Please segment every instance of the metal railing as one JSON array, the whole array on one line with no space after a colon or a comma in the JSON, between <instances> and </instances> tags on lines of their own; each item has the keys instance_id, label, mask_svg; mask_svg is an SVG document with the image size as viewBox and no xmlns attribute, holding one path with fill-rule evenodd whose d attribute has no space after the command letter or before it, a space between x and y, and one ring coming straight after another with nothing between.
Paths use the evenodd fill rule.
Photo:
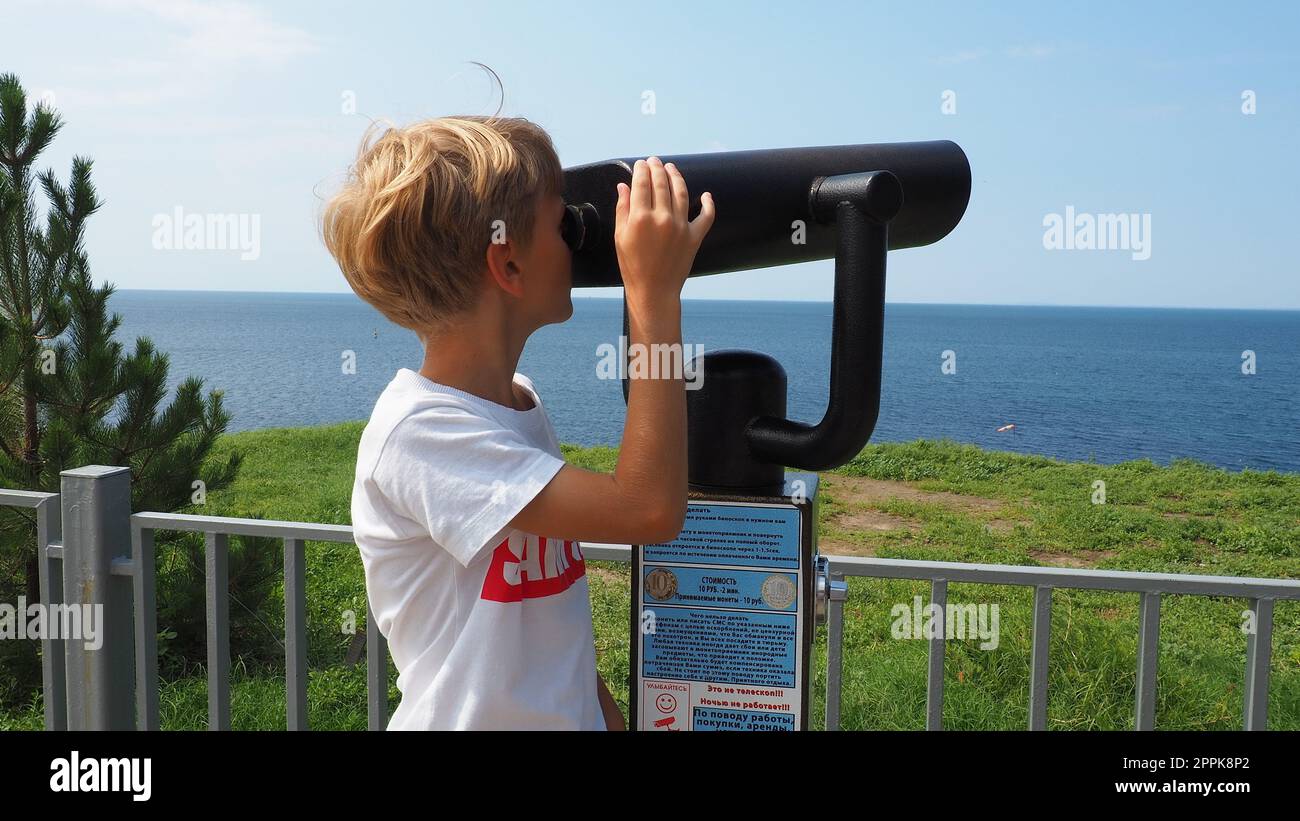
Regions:
<instances>
[{"instance_id":1,"label":"metal railing","mask_svg":"<svg viewBox=\"0 0 1300 821\"><path fill-rule=\"evenodd\" d=\"M153 533L158 530L201 532L205 537L205 558L208 698L209 729L230 729L230 667L228 573L229 535L282 538L285 595L286 717L288 730L308 729L305 570L305 541L353 543L351 526L227 517L144 512L131 515L131 536L134 558L126 572L135 578L135 612L142 615L136 619L136 712L138 729L159 729L155 589L152 569L154 558ZM387 722L387 644L367 606L367 699L368 729L383 730Z\"/></svg>"},{"instance_id":2,"label":"metal railing","mask_svg":"<svg viewBox=\"0 0 1300 821\"><path fill-rule=\"evenodd\" d=\"M123 467L90 466L61 472L61 494L0 489L0 505L36 510L40 594L45 605L100 605L104 614L102 646L95 649L44 633L41 639L45 729L159 729L154 532L160 530L204 533L205 543L208 714L210 730L230 729L230 666L228 588L228 544L230 535L279 538L283 541L285 582L286 717L288 730L308 729L305 541L354 543L351 526L153 512L130 513L130 471ZM1249 599L1255 630L1247 634L1243 723L1248 731L1266 728L1274 604L1277 599L1300 600L1300 581L1268 579L827 556L830 578L841 581L847 576L931 582L931 604L945 610L949 582L1025 586L1034 588L1029 730L1045 730L1052 593L1057 588L1137 593L1141 596L1134 728L1154 729L1160 610L1163 595L1227 596ZM367 725L370 730L384 730L387 720L388 646L367 606ZM831 598L827 608L826 730L840 729L844 601ZM945 638L929 638L926 729L942 729ZM630 546L583 543L585 559L630 562Z\"/></svg>"},{"instance_id":3,"label":"metal railing","mask_svg":"<svg viewBox=\"0 0 1300 821\"><path fill-rule=\"evenodd\" d=\"M159 729L159 695L154 533L159 530L197 532L205 535L205 579L209 730L230 729L230 676L228 554L230 535L270 537L283 539L285 581L286 717L288 730L308 729L305 572L305 541L353 543L351 526L150 512L131 514L129 468L89 466L61 472L61 494L0 489L0 505L37 509L40 590L43 604L58 605L69 602L103 608L103 643L95 651L61 637L42 636L43 687L46 729ZM367 658L368 728L381 731L387 723L388 646L367 606Z\"/></svg>"},{"instance_id":4,"label":"metal railing","mask_svg":"<svg viewBox=\"0 0 1300 821\"><path fill-rule=\"evenodd\" d=\"M35 509L37 531L39 591L42 603L51 607L61 605L64 599L63 586L54 582L62 577L61 568L62 559L60 495L53 493L0 489L0 506ZM50 730L67 729L66 689L66 661L63 640L51 640L47 630L42 635L42 680L45 729Z\"/></svg>"},{"instance_id":5,"label":"metal railing","mask_svg":"<svg viewBox=\"0 0 1300 821\"><path fill-rule=\"evenodd\" d=\"M1247 633L1243 722L1245 730L1266 729L1274 604L1277 599L1300 600L1300 581L1257 578L981 564L828 556L831 577L841 580L846 576L931 581L931 603L945 610L949 582L1026 586L1034 589L1028 730L1044 730L1047 722L1047 683L1053 589L1076 589L1136 593L1140 595L1135 713L1135 730L1154 730L1159 625L1162 596L1172 594L1248 598L1256 629ZM844 602L832 599L828 604L827 681L825 723L828 730L839 729ZM926 730L942 730L945 639L929 638Z\"/></svg>"}]
</instances>

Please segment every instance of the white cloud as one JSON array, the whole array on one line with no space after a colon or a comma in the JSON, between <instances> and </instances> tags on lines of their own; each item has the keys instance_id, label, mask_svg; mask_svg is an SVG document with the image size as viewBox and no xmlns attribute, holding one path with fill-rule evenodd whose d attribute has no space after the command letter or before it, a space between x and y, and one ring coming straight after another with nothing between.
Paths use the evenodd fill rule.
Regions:
<instances>
[{"instance_id":1,"label":"white cloud","mask_svg":"<svg viewBox=\"0 0 1300 821\"><path fill-rule=\"evenodd\" d=\"M1122 114L1142 119L1160 119L1174 116L1183 113L1186 109L1186 105L1179 103L1152 103L1152 104L1124 107L1117 109Z\"/></svg>"},{"instance_id":2,"label":"white cloud","mask_svg":"<svg viewBox=\"0 0 1300 821\"><path fill-rule=\"evenodd\" d=\"M115 53L82 54L69 66L75 77L56 90L64 109L105 108L146 108L194 97L201 92L201 83L209 80L226 81L233 73L277 68L294 59L320 51L319 38L302 29L274 21L267 10L240 0L220 0L208 3L191 0L89 0L64 4L85 7L120 18L127 17L148 47L136 46L131 56L120 56L120 46Z\"/></svg>"},{"instance_id":3,"label":"white cloud","mask_svg":"<svg viewBox=\"0 0 1300 821\"><path fill-rule=\"evenodd\" d=\"M1041 44L1033 44L1026 46L1015 46L1008 49L1006 53L1008 57L1018 58L1041 59L1049 56L1055 52L1053 47Z\"/></svg>"},{"instance_id":4,"label":"white cloud","mask_svg":"<svg viewBox=\"0 0 1300 821\"><path fill-rule=\"evenodd\" d=\"M939 57L936 61L940 64L956 64L974 61L983 58L989 54L988 49L975 49L971 50L966 50Z\"/></svg>"},{"instance_id":5,"label":"white cloud","mask_svg":"<svg viewBox=\"0 0 1300 821\"><path fill-rule=\"evenodd\" d=\"M136 69L157 69L183 67L191 69L226 68L233 64L255 67L280 65L294 58L319 51L321 45L315 36L302 29L274 21L265 9L240 0L222 0L206 3L195 0L94 0L95 5L106 10L147 15L167 29L165 54L158 57L150 56L129 61Z\"/></svg>"},{"instance_id":6,"label":"white cloud","mask_svg":"<svg viewBox=\"0 0 1300 821\"><path fill-rule=\"evenodd\" d=\"M1008 47L1002 52L1006 57L1028 59L1041 59L1052 55L1055 51L1054 47L1042 44L1031 44ZM988 48L978 48L959 51L939 57L934 61L941 65L952 65L972 62L983 59L995 53Z\"/></svg>"}]
</instances>

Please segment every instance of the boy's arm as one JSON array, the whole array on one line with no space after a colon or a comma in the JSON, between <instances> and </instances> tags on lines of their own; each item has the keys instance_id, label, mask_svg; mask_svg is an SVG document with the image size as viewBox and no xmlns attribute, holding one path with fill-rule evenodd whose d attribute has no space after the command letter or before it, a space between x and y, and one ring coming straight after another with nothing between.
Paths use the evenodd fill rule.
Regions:
<instances>
[{"instance_id":1,"label":"boy's arm","mask_svg":"<svg viewBox=\"0 0 1300 821\"><path fill-rule=\"evenodd\" d=\"M679 534L687 511L686 403L683 377L676 371L630 378L626 421L616 469L612 475L565 464L510 524L517 529L561 539L612 543L653 544L671 540ZM680 293L699 246L714 220L714 203L707 191L701 199L701 211L694 221L688 221L689 194L678 170L655 159L635 163L632 186L619 185L615 238L628 311L630 343L654 352L656 343L683 357Z\"/></svg>"},{"instance_id":2,"label":"boy's arm","mask_svg":"<svg viewBox=\"0 0 1300 821\"><path fill-rule=\"evenodd\" d=\"M623 731L627 729L619 706L608 690L598 672L596 676L597 681L599 698L607 729L611 731Z\"/></svg>"}]
</instances>

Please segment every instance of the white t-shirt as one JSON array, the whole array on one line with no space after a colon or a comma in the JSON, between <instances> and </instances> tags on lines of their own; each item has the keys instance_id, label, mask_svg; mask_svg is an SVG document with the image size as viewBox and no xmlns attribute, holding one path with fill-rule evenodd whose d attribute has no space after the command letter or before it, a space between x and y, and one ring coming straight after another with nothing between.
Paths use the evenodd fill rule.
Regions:
<instances>
[{"instance_id":1,"label":"white t-shirt","mask_svg":"<svg viewBox=\"0 0 1300 821\"><path fill-rule=\"evenodd\" d=\"M522 412L433 381L403 367L380 395L360 441L351 505L354 537L363 561L368 601L398 669L402 699L387 729L606 729L598 697L592 619L585 564L579 543L522 533L507 526L565 464L555 434L530 379L516 372L514 379L533 399L534 407Z\"/></svg>"}]
</instances>

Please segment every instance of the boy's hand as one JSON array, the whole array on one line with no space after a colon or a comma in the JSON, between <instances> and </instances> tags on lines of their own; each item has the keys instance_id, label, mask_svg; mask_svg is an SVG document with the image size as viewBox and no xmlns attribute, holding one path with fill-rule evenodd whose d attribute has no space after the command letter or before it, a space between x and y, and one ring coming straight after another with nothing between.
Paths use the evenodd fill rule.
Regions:
<instances>
[{"instance_id":1,"label":"boy's hand","mask_svg":"<svg viewBox=\"0 0 1300 821\"><path fill-rule=\"evenodd\" d=\"M631 187L619 182L615 234L616 253L629 301L658 301L664 297L678 297L701 243L713 224L715 211L711 193L706 191L701 198L701 211L693 221L688 221L689 193L683 177L673 164L664 165L657 156L635 162Z\"/></svg>"}]
</instances>

